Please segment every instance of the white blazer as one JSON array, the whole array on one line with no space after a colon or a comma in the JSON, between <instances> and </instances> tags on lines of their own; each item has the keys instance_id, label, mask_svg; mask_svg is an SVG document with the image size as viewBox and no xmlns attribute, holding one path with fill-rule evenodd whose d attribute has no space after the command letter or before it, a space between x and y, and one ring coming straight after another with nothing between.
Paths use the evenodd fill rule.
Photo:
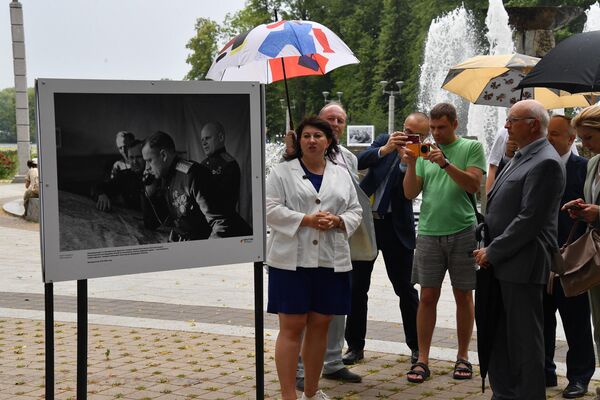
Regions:
<instances>
[{"instance_id":1,"label":"white blazer","mask_svg":"<svg viewBox=\"0 0 600 400\"><path fill-rule=\"evenodd\" d=\"M274 167L266 181L266 220L272 231L267 241L267 254L266 261L269 266L289 270L296 270L297 266L308 268L325 267L332 268L338 273L352 270L348 239L360 224L362 217L362 210L351 178L346 169L327 160L322 183L318 194L309 179L303 178L305 173L297 158L288 162L283 162ZM305 214L312 214L319 211L327 211L343 218L346 230L334 229L323 231L308 227L299 227Z\"/></svg>"}]
</instances>

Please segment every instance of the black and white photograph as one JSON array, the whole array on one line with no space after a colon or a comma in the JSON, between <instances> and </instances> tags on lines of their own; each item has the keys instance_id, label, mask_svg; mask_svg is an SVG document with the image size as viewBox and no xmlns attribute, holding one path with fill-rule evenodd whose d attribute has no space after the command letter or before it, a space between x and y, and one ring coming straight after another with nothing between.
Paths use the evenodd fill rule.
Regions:
<instances>
[{"instance_id":1,"label":"black and white photograph","mask_svg":"<svg viewBox=\"0 0 600 400\"><path fill-rule=\"evenodd\" d=\"M253 188L260 189L252 173L261 167L261 153L253 154L252 148L261 146L262 134L259 126L252 126L252 105L261 101L246 93L224 93L231 84L209 83L209 92L220 84L226 86L215 93L176 92L186 87L184 82L162 82L153 90L138 90L144 83L132 83L133 90L118 92L54 92L52 110L54 127L46 126L43 114L40 119L43 126L40 136L43 178L50 184L56 172L56 206L50 197L55 192L48 190L42 194L44 244L48 246L48 237L58 238L58 250L62 264L79 253L85 253L86 264L103 265L134 258L158 260L157 254L173 253L168 265L156 266L149 270L182 268L191 256L177 260L182 249L204 251L195 255L198 260L197 266L206 265L201 259L208 258L208 251L222 253L220 264L238 262L236 258L228 259L230 243L253 243L255 234L262 235L262 210L262 199L253 195ZM50 150L45 132L53 132L55 136ZM56 214L58 218L57 228L46 224ZM200 89L203 83L195 82L193 86Z\"/></svg>"},{"instance_id":2,"label":"black and white photograph","mask_svg":"<svg viewBox=\"0 0 600 400\"><path fill-rule=\"evenodd\" d=\"M347 128L347 146L369 146L373 143L374 139L374 125L349 125Z\"/></svg>"}]
</instances>

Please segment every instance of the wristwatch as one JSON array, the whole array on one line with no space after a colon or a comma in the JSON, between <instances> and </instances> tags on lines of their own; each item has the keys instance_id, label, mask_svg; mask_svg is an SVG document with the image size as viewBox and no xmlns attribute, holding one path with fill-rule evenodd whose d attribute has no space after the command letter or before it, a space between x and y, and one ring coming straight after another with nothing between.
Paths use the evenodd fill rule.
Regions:
<instances>
[{"instance_id":1,"label":"wristwatch","mask_svg":"<svg viewBox=\"0 0 600 400\"><path fill-rule=\"evenodd\" d=\"M449 160L447 158L443 159L445 160L445 164L442 166L440 166L441 169L445 169L451 164Z\"/></svg>"}]
</instances>

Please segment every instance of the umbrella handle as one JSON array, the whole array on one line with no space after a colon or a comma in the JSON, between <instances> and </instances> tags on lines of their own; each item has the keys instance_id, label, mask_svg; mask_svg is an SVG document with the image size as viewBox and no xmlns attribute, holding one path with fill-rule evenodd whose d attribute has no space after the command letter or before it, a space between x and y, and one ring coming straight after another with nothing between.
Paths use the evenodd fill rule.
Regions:
<instances>
[{"instance_id":1,"label":"umbrella handle","mask_svg":"<svg viewBox=\"0 0 600 400\"><path fill-rule=\"evenodd\" d=\"M291 111L289 93L286 74L284 59L285 58L281 58L282 68L284 79L285 90L287 103L287 111L289 115L290 127L291 130L294 130L294 126Z\"/></svg>"}]
</instances>

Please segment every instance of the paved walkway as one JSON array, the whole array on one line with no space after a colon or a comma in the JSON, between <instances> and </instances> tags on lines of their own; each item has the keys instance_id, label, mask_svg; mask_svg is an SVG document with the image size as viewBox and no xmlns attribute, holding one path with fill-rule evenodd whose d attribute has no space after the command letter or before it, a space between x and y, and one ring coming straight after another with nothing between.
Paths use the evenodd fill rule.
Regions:
<instances>
[{"instance_id":1,"label":"paved walkway","mask_svg":"<svg viewBox=\"0 0 600 400\"><path fill-rule=\"evenodd\" d=\"M89 281L89 399L209 399L254 399L253 281L252 264L234 265L96 279ZM464 382L453 381L450 374L455 353L454 308L450 290L444 291L440 305L438 327L435 334L432 355L436 360L432 364L434 378L421 385L408 384L404 375L409 366L396 297L385 275L382 260L378 260L374 273L370 299L369 325L366 360L353 368L365 378L361 384L343 384L323 379L320 383L331 397L365 399L388 398L417 399L488 399L491 393L480 394L480 379ZM38 225L9 216L0 212L0 363L0 399L43 398L44 353L43 320L43 287L40 262ZM56 331L56 399L75 398L75 327L76 284L72 282L54 283ZM266 395L277 397L278 387L273 358L274 339L277 333L277 320L271 315L265 315ZM21 195L21 185L0 185L0 205ZM564 370L564 340L558 340L559 369ZM558 397L565 382L562 377L558 389L548 390L549 397ZM474 340L470 349L475 352Z\"/></svg>"}]
</instances>

